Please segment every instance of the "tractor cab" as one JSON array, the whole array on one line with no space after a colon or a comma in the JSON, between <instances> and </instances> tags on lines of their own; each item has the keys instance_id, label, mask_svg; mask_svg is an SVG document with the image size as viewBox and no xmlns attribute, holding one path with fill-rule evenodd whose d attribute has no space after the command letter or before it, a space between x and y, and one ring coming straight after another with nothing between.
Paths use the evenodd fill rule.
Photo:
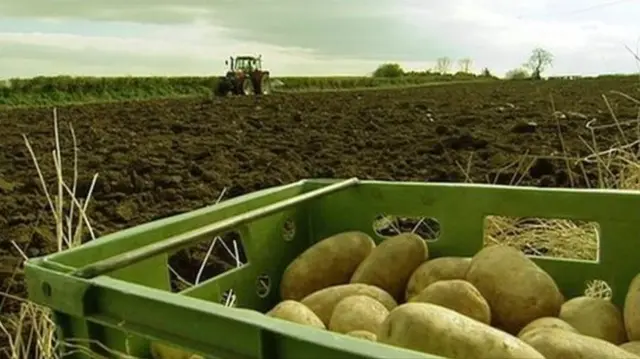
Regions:
<instances>
[{"instance_id":1,"label":"tractor cab","mask_svg":"<svg viewBox=\"0 0 640 359\"><path fill-rule=\"evenodd\" d=\"M230 57L230 60L225 62L226 65L230 66L229 72L242 72L249 73L255 71L260 71L262 67L261 60L261 56L256 57L250 56L237 56L236 58Z\"/></svg>"}]
</instances>

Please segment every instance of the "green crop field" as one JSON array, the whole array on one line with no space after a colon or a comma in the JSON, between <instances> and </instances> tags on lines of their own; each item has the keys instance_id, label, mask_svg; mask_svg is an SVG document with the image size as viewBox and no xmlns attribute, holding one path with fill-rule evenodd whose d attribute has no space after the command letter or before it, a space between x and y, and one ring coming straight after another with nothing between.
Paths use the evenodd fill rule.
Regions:
<instances>
[{"instance_id":1,"label":"green crop field","mask_svg":"<svg viewBox=\"0 0 640 359\"><path fill-rule=\"evenodd\" d=\"M105 102L125 100L137 100L180 97L210 96L217 83L217 77L81 77L60 76L56 77L39 77L27 79L13 79L0 82L0 106L34 106L97 102ZM423 73L418 73L392 78L360 77L285 77L275 78L274 91L317 91L428 85L432 84L455 83L462 81L487 81L493 79L469 74L446 75Z\"/></svg>"}]
</instances>

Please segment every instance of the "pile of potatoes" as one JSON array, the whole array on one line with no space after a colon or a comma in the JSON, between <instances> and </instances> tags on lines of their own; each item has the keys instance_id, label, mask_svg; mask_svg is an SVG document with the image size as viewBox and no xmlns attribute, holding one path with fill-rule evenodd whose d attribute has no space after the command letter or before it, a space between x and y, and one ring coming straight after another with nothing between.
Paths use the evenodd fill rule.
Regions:
<instances>
[{"instance_id":1,"label":"pile of potatoes","mask_svg":"<svg viewBox=\"0 0 640 359\"><path fill-rule=\"evenodd\" d=\"M430 259L427 243L417 234L405 233L386 239L377 246L371 237L365 233L353 231L336 234L315 244L290 263L284 272L279 288L282 301L268 312L267 316L354 337L453 359L463 358L602 359L640 358L640 273L630 284L623 311L606 299L583 296L565 300L553 278L518 250L507 246L485 247L472 257L443 257ZM155 359L202 359L202 357L157 342L152 344L152 354Z\"/></svg>"},{"instance_id":2,"label":"pile of potatoes","mask_svg":"<svg viewBox=\"0 0 640 359\"><path fill-rule=\"evenodd\" d=\"M418 235L407 233L388 238L377 246L371 237L365 233L353 231L336 234L315 244L290 263L284 272L279 289L282 301L265 314L271 317L359 338L449 358L540 358L553 359L594 358L603 359L640 358L640 275L636 276L629 288L623 311L606 299L583 296L566 300L552 277L517 249L500 245L485 247L472 257L443 257L430 259L427 243Z\"/></svg>"}]
</instances>

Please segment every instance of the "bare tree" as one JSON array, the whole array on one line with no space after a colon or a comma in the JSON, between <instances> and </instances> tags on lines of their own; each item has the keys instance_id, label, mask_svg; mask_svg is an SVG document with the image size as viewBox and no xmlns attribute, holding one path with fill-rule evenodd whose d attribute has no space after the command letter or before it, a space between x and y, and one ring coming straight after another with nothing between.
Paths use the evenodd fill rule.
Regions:
<instances>
[{"instance_id":1,"label":"bare tree","mask_svg":"<svg viewBox=\"0 0 640 359\"><path fill-rule=\"evenodd\" d=\"M451 67L451 63L452 63L451 59L447 57L441 57L436 60L436 64L435 68L436 72L443 74L445 74L449 72Z\"/></svg>"},{"instance_id":2,"label":"bare tree","mask_svg":"<svg viewBox=\"0 0 640 359\"><path fill-rule=\"evenodd\" d=\"M553 55L548 51L544 49L540 48L535 48L532 52L527 63L524 64L524 67L531 70L531 77L535 79L541 79L541 74L547 67L552 65L553 59Z\"/></svg>"},{"instance_id":3,"label":"bare tree","mask_svg":"<svg viewBox=\"0 0 640 359\"><path fill-rule=\"evenodd\" d=\"M458 64L460 72L465 73L470 73L470 69L472 64L472 60L469 58L463 58L458 60Z\"/></svg>"}]
</instances>

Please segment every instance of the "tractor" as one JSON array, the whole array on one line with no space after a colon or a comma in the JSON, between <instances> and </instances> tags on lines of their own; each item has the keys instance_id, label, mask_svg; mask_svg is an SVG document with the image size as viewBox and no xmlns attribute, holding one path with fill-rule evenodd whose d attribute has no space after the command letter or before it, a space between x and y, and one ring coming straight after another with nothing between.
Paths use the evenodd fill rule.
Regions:
<instances>
[{"instance_id":1,"label":"tractor","mask_svg":"<svg viewBox=\"0 0 640 359\"><path fill-rule=\"evenodd\" d=\"M242 95L252 95L257 94L266 95L271 92L271 85L269 71L262 70L262 58L261 55L257 57L249 56L242 56L232 57L224 63L230 68L224 77L219 77L218 86L215 92L217 96Z\"/></svg>"}]
</instances>

